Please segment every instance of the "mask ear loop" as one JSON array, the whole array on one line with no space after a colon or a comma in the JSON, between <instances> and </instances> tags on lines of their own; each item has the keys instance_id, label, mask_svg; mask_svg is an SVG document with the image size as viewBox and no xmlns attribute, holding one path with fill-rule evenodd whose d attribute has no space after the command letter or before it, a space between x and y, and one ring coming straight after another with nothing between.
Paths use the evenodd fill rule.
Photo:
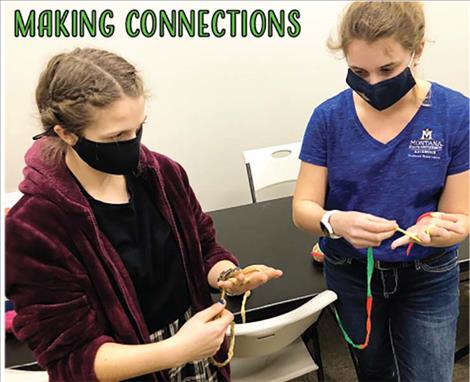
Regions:
<instances>
[{"instance_id":1,"label":"mask ear loop","mask_svg":"<svg viewBox=\"0 0 470 382\"><path fill-rule=\"evenodd\" d=\"M407 66L411 69L409 70L412 70L412 66L411 65L413 60L415 56L415 49L412 53L409 63Z\"/></svg>"}]
</instances>

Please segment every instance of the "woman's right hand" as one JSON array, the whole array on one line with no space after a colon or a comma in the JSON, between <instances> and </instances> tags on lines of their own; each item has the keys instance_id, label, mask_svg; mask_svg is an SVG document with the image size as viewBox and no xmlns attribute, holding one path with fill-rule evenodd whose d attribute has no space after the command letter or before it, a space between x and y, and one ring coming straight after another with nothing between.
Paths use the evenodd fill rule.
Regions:
<instances>
[{"instance_id":1,"label":"woman's right hand","mask_svg":"<svg viewBox=\"0 0 470 382\"><path fill-rule=\"evenodd\" d=\"M352 245L356 248L363 248L380 246L382 241L389 238L394 235L398 226L396 221L386 219L369 214L355 211L339 211L331 215L329 221L335 234L340 236L347 240Z\"/></svg>"},{"instance_id":2,"label":"woman's right hand","mask_svg":"<svg viewBox=\"0 0 470 382\"><path fill-rule=\"evenodd\" d=\"M219 349L225 337L227 328L234 319L233 313L225 309L225 304L218 302L211 306L197 313L184 324L175 335L175 339L181 347L183 354L184 363L203 359L214 355Z\"/></svg>"}]
</instances>

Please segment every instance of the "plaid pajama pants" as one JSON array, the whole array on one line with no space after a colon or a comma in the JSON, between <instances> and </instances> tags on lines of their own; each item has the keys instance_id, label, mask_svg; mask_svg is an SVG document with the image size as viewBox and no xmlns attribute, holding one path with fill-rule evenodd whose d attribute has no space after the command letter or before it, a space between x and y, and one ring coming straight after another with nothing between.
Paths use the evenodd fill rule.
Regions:
<instances>
[{"instance_id":1,"label":"plaid pajama pants","mask_svg":"<svg viewBox=\"0 0 470 382\"><path fill-rule=\"evenodd\" d=\"M170 382L218 382L217 373L217 368L209 363L208 359L204 359L199 361L189 362L172 369L170 369L168 373ZM191 307L184 314L183 318L178 319L166 326L166 327L159 330L150 335L150 340L153 342L157 342L168 338L176 334L179 329L192 315Z\"/></svg>"}]
</instances>

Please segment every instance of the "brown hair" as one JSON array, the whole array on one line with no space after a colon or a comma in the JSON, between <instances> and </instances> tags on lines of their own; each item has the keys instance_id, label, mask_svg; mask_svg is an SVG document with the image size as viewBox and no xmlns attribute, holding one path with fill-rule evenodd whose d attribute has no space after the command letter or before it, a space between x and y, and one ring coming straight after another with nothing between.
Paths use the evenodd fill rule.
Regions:
<instances>
[{"instance_id":1,"label":"brown hair","mask_svg":"<svg viewBox=\"0 0 470 382\"><path fill-rule=\"evenodd\" d=\"M143 83L135 67L123 58L113 53L103 50L87 48L83 49L77 48L71 52L59 54L51 58L41 75L36 90L36 101L44 131L41 135L53 136L44 147L43 156L49 160L57 160L63 155L67 146L54 132L54 126L60 125L68 131L79 135L93 119L95 108L103 108L118 100L124 96L137 97L144 95L144 88Z\"/></svg>"},{"instance_id":2,"label":"brown hair","mask_svg":"<svg viewBox=\"0 0 470 382\"><path fill-rule=\"evenodd\" d=\"M338 35L338 41L335 42L331 36L327 42L327 46L332 50L342 50L344 55L346 55L347 48L352 39L358 39L370 42L374 42L382 38L394 37L403 47L411 52L417 50L424 37L425 25L425 19L422 3L413 1L406 2L390 1L367 1L365 2L353 2L347 7L339 26Z\"/></svg>"}]
</instances>

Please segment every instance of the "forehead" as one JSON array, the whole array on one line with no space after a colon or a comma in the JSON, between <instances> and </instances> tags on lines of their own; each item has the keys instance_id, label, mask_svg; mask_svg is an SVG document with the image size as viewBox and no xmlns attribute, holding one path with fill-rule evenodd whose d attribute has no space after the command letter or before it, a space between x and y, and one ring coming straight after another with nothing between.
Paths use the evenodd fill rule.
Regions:
<instances>
[{"instance_id":1,"label":"forehead","mask_svg":"<svg viewBox=\"0 0 470 382\"><path fill-rule=\"evenodd\" d=\"M354 66L364 68L373 68L382 66L392 62L400 62L404 59L409 56L410 52L405 49L396 39L391 37L389 38L385 38L372 42L368 42L364 40L353 39L348 45L346 53L346 59L349 66Z\"/></svg>"},{"instance_id":2,"label":"forehead","mask_svg":"<svg viewBox=\"0 0 470 382\"><path fill-rule=\"evenodd\" d=\"M89 127L89 130L95 130L99 129L101 133L110 129L114 130L119 129L131 129L137 127L142 122L145 117L145 100L143 96L134 98L126 96L103 108L96 108L94 113L93 120Z\"/></svg>"}]
</instances>

